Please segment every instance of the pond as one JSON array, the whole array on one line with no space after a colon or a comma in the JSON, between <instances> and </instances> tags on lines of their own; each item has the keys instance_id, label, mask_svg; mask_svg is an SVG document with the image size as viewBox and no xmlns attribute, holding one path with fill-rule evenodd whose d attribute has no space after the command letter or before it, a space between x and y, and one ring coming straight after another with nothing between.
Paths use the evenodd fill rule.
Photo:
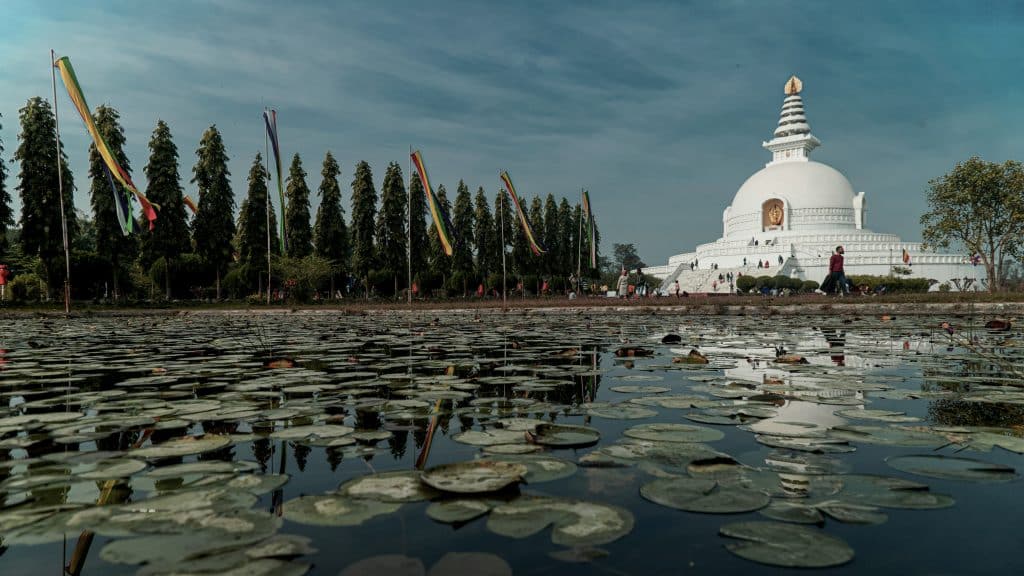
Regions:
<instances>
[{"instance_id":1,"label":"pond","mask_svg":"<svg viewBox=\"0 0 1024 576\"><path fill-rule=\"evenodd\" d=\"M68 319L9 317L0 348L0 574L59 574L65 564L76 574L331 574L356 575L777 573L780 568L827 568L830 573L1011 573L1024 571L1014 524L1024 508L1018 485L1024 447L1023 341L1016 329L985 330L983 318L910 316L711 316L573 311L538 313L384 312L360 315L323 312L101 316Z\"/></svg>"}]
</instances>

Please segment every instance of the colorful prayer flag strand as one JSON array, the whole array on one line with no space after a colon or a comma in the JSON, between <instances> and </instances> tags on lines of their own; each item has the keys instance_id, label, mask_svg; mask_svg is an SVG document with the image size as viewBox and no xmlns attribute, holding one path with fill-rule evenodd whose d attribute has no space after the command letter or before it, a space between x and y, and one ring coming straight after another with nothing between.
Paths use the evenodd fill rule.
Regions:
<instances>
[{"instance_id":1,"label":"colorful prayer flag strand","mask_svg":"<svg viewBox=\"0 0 1024 576\"><path fill-rule=\"evenodd\" d=\"M109 147L100 134L91 113L72 66L68 57L61 57L53 64L60 72L61 77L69 96L80 115L91 137L96 148L110 173L124 188L133 193L138 200L149 223L149 228L153 229L157 217L156 210L160 207L152 203L137 188L132 181L127 171L119 164ZM121 226L130 230L132 219L129 215Z\"/></svg>"},{"instance_id":2,"label":"colorful prayer flag strand","mask_svg":"<svg viewBox=\"0 0 1024 576\"><path fill-rule=\"evenodd\" d=\"M417 150L411 154L411 159L418 173L425 192L427 203L444 252L448 256L453 256L454 239L453 228L448 216L438 201L430 183L421 153Z\"/></svg>"},{"instance_id":3,"label":"colorful prayer flag strand","mask_svg":"<svg viewBox=\"0 0 1024 576\"><path fill-rule=\"evenodd\" d=\"M546 253L546 249L537 241L533 228L528 220L527 215L517 195L507 171L501 171L500 177L507 189L517 210L522 228L529 244L530 248L534 255L540 255Z\"/></svg>"}]
</instances>

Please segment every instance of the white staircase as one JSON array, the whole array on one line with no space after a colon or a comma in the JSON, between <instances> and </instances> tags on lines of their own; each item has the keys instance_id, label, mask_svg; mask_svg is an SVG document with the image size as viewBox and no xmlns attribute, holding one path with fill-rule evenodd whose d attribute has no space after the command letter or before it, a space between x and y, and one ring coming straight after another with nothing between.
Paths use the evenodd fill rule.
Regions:
<instances>
[{"instance_id":1,"label":"white staircase","mask_svg":"<svg viewBox=\"0 0 1024 576\"><path fill-rule=\"evenodd\" d=\"M711 269L703 269L699 268L691 271L688 264L681 265L663 281L659 289L669 296L673 295L673 284L678 278L680 285L680 291L692 294L729 294L730 290L728 280L718 281L719 275L725 278L731 273L733 277L733 291L735 291L736 280L740 275L757 277L764 276L789 275L800 266L796 258L792 257L786 259L781 266L777 265L767 268L760 268L753 266Z\"/></svg>"}]
</instances>

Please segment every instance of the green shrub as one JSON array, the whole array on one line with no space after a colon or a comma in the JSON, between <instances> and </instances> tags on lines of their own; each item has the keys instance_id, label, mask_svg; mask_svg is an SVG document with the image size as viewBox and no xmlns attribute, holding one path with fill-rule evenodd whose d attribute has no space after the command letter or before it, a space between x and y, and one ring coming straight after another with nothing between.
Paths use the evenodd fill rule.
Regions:
<instances>
[{"instance_id":1,"label":"green shrub","mask_svg":"<svg viewBox=\"0 0 1024 576\"><path fill-rule=\"evenodd\" d=\"M884 286L886 293L920 293L927 292L929 288L929 281L925 278L913 278L863 275L855 275L847 277L856 290L865 285L869 291L875 291Z\"/></svg>"},{"instance_id":2,"label":"green shrub","mask_svg":"<svg viewBox=\"0 0 1024 576\"><path fill-rule=\"evenodd\" d=\"M757 279L755 277L748 275L737 277L736 282L736 287L743 292L748 292L755 287L757 283Z\"/></svg>"},{"instance_id":3,"label":"green shrub","mask_svg":"<svg viewBox=\"0 0 1024 576\"><path fill-rule=\"evenodd\" d=\"M951 288L950 283L946 282L939 285L938 290L941 292L951 292Z\"/></svg>"},{"instance_id":4,"label":"green shrub","mask_svg":"<svg viewBox=\"0 0 1024 576\"><path fill-rule=\"evenodd\" d=\"M8 297L21 302L35 302L40 301L44 293L44 284L41 278L36 274L31 272L18 274L7 284Z\"/></svg>"},{"instance_id":5,"label":"green shrub","mask_svg":"<svg viewBox=\"0 0 1024 576\"><path fill-rule=\"evenodd\" d=\"M800 290L805 293L812 293L816 291L819 287L819 283L813 280L806 280L801 283Z\"/></svg>"}]
</instances>

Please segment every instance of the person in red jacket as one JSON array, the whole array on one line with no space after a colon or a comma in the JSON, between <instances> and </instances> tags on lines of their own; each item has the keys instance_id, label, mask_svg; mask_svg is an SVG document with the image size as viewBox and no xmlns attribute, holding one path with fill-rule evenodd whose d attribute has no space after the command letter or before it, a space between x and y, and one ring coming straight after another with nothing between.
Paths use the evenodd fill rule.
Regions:
<instances>
[{"instance_id":1,"label":"person in red jacket","mask_svg":"<svg viewBox=\"0 0 1024 576\"><path fill-rule=\"evenodd\" d=\"M836 248L835 253L831 256L829 266L829 272L831 276L831 283L835 285L837 292L841 295L846 295L848 292L848 286L844 270L844 249L841 245Z\"/></svg>"},{"instance_id":2,"label":"person in red jacket","mask_svg":"<svg viewBox=\"0 0 1024 576\"><path fill-rule=\"evenodd\" d=\"M6 285L10 276L10 272L6 265L7 264L0 264L0 301L4 301L6 297L5 290L6 292Z\"/></svg>"}]
</instances>

